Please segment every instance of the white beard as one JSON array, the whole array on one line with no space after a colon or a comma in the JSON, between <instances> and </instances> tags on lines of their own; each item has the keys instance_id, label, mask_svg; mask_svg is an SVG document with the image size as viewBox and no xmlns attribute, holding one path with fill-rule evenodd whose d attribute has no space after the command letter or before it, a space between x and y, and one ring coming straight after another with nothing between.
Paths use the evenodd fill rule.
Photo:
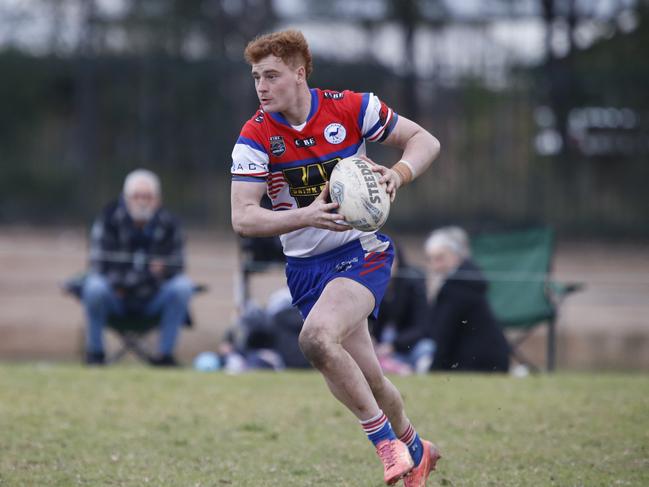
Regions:
<instances>
[{"instance_id":1,"label":"white beard","mask_svg":"<svg viewBox=\"0 0 649 487\"><path fill-rule=\"evenodd\" d=\"M150 220L153 216L155 212L154 208L131 207L127 209L130 216L134 221L139 222L146 222Z\"/></svg>"}]
</instances>

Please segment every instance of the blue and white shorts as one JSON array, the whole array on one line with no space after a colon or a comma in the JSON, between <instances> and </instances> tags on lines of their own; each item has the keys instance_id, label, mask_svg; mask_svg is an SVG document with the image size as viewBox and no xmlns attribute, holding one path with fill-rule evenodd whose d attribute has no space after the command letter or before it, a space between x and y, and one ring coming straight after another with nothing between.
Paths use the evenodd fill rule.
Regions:
<instances>
[{"instance_id":1,"label":"blue and white shorts","mask_svg":"<svg viewBox=\"0 0 649 487\"><path fill-rule=\"evenodd\" d=\"M358 239L319 255L304 258L288 257L286 269L287 283L293 299L293 304L298 307L303 317L306 318L326 286L331 280L341 277L348 278L362 284L371 291L375 299L375 304L372 314L373 318L377 317L380 304L390 280L392 263L394 258L394 247L389 237L381 234L371 234L362 236Z\"/></svg>"}]
</instances>

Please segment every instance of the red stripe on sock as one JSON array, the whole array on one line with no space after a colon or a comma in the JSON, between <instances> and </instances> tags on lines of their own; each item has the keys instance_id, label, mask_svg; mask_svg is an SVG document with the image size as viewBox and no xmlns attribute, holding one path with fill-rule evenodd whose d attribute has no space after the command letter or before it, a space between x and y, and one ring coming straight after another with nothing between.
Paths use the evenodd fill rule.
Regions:
<instances>
[{"instance_id":1,"label":"red stripe on sock","mask_svg":"<svg viewBox=\"0 0 649 487\"><path fill-rule=\"evenodd\" d=\"M367 422L361 422L361 424L363 428L366 432L381 428L387 421L387 418L385 414L382 414L380 417L375 420L371 420Z\"/></svg>"},{"instance_id":2,"label":"red stripe on sock","mask_svg":"<svg viewBox=\"0 0 649 487\"><path fill-rule=\"evenodd\" d=\"M407 429L405 433L400 437L399 436L399 440L408 445L414 440L416 432L415 431L412 425L410 424Z\"/></svg>"}]
</instances>

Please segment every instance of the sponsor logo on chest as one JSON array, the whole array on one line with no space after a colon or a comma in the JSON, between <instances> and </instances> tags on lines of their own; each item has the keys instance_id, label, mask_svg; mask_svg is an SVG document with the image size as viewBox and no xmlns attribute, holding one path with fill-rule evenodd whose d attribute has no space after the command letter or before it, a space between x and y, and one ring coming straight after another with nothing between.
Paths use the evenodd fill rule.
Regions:
<instances>
[{"instance_id":1,"label":"sponsor logo on chest","mask_svg":"<svg viewBox=\"0 0 649 487\"><path fill-rule=\"evenodd\" d=\"M298 148L304 148L311 147L316 145L316 141L315 137L306 137L308 138L300 139L294 139L295 146Z\"/></svg>"},{"instance_id":2,"label":"sponsor logo on chest","mask_svg":"<svg viewBox=\"0 0 649 487\"><path fill-rule=\"evenodd\" d=\"M328 91L324 91L323 94L324 98L329 99L335 100L339 100L343 99L344 95L344 93L338 92Z\"/></svg>"}]
</instances>

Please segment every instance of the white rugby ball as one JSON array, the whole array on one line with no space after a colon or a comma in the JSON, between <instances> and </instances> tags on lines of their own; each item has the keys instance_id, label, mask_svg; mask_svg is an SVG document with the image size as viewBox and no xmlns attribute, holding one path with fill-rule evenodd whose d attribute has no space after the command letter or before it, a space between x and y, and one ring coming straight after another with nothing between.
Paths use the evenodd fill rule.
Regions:
<instances>
[{"instance_id":1,"label":"white rugby ball","mask_svg":"<svg viewBox=\"0 0 649 487\"><path fill-rule=\"evenodd\" d=\"M331 200L339 204L338 213L345 216L346 223L359 230L368 232L376 230L383 226L388 217L390 208L390 199L386 191L386 187L378 182L381 174L371 170L371 163L359 157L353 156L341 160L336 164L330 176L329 187Z\"/></svg>"}]
</instances>

